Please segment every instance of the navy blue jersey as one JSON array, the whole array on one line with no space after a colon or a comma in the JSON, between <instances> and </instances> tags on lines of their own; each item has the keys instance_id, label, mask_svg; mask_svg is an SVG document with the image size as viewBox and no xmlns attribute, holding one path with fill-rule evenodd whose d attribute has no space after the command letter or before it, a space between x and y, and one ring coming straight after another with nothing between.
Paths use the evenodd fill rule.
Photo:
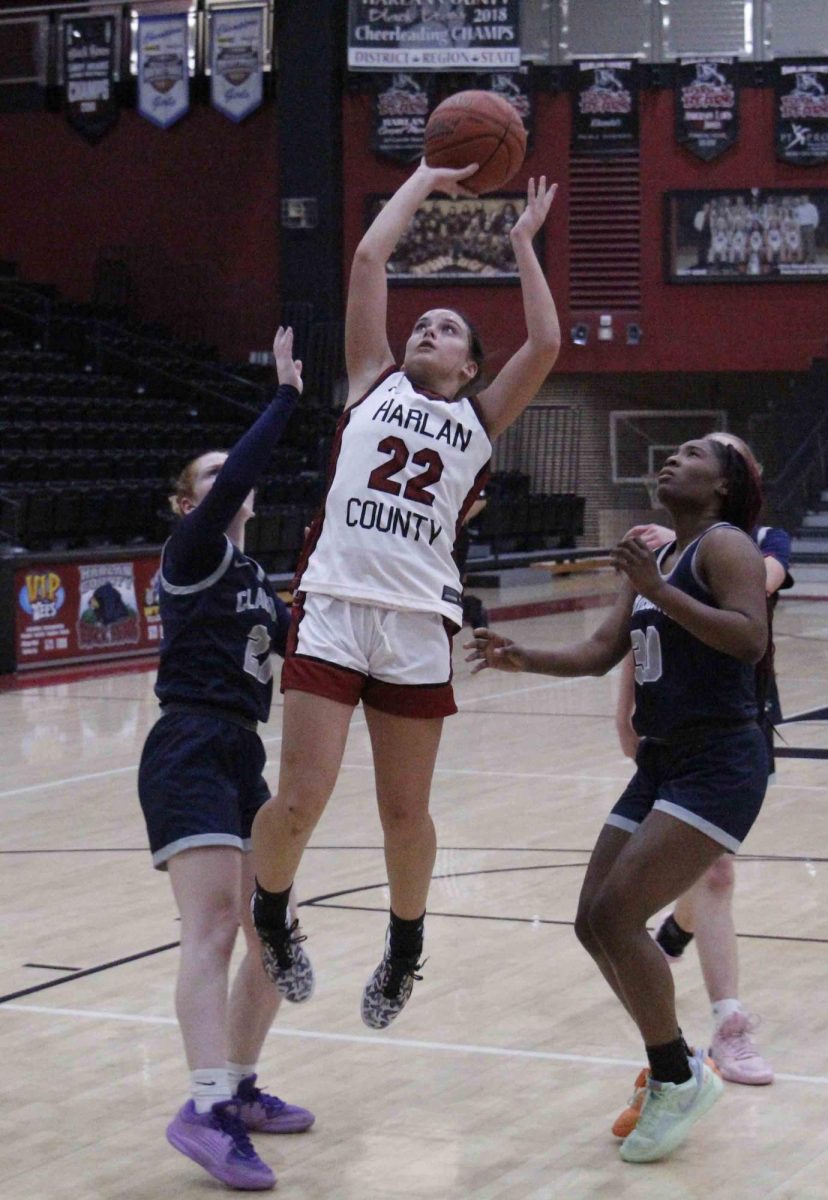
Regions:
<instances>
[{"instance_id":1,"label":"navy blue jersey","mask_svg":"<svg viewBox=\"0 0 828 1200\"><path fill-rule=\"evenodd\" d=\"M164 633L155 692L162 704L177 702L206 704L232 711L254 721L267 721L273 688L271 651L283 654L289 621L288 609L276 595L262 567L239 550L226 536L225 554L219 566L202 581L184 585L171 584L165 576L166 547L159 579L160 613Z\"/></svg>"},{"instance_id":2,"label":"navy blue jersey","mask_svg":"<svg viewBox=\"0 0 828 1200\"><path fill-rule=\"evenodd\" d=\"M272 692L271 650L284 655L289 619L288 609L276 596L261 566L236 547L225 533L279 441L299 393L295 388L281 385L273 402L228 454L211 487L199 504L180 520L164 548L159 579L159 599L163 633L156 693L163 705L174 702L211 705L255 721L268 719Z\"/></svg>"},{"instance_id":3,"label":"navy blue jersey","mask_svg":"<svg viewBox=\"0 0 828 1200\"><path fill-rule=\"evenodd\" d=\"M702 728L733 726L757 718L755 667L708 646L666 615L650 600L638 594L635 599L631 620L631 636L635 666L635 710L632 724L639 736L668 740L682 737ZM666 579L671 585L703 604L717 607L710 591L701 580L694 566L698 548L707 531L685 548ZM657 553L659 567L672 548L672 542ZM710 527L721 528L724 522Z\"/></svg>"}]
</instances>

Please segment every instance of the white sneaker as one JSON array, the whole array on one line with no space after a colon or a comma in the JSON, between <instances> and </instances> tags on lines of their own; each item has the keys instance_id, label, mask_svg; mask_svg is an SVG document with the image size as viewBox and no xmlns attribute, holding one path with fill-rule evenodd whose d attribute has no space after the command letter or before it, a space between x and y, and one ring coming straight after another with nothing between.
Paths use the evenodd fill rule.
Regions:
<instances>
[{"instance_id":1,"label":"white sneaker","mask_svg":"<svg viewBox=\"0 0 828 1200\"><path fill-rule=\"evenodd\" d=\"M721 1095L724 1089L721 1078L696 1055L688 1060L692 1075L691 1080L678 1084L648 1080L647 1091L640 1117L635 1128L622 1143L620 1153L623 1160L629 1162L644 1162L657 1161L672 1152L685 1138L696 1121L707 1112Z\"/></svg>"}]
</instances>

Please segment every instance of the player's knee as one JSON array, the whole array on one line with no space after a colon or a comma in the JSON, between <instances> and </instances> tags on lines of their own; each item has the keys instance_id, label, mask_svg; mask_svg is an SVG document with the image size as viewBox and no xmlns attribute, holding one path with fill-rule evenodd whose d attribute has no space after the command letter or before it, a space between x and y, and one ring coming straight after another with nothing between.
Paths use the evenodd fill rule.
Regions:
<instances>
[{"instance_id":1,"label":"player's knee","mask_svg":"<svg viewBox=\"0 0 828 1200\"><path fill-rule=\"evenodd\" d=\"M726 895L733 891L735 880L735 874L732 856L724 854L708 869L703 878L705 889L717 895Z\"/></svg>"},{"instance_id":2,"label":"player's knee","mask_svg":"<svg viewBox=\"0 0 828 1200\"><path fill-rule=\"evenodd\" d=\"M593 956L599 951L600 947L592 927L590 919L590 904L586 903L579 906L574 925L576 936L583 947Z\"/></svg>"},{"instance_id":3,"label":"player's knee","mask_svg":"<svg viewBox=\"0 0 828 1200\"><path fill-rule=\"evenodd\" d=\"M418 798L413 799L405 797L380 798L379 805L379 814L384 831L388 834L400 833L406 830L413 830L431 822L428 810L428 803Z\"/></svg>"},{"instance_id":4,"label":"player's knee","mask_svg":"<svg viewBox=\"0 0 828 1200\"><path fill-rule=\"evenodd\" d=\"M237 898L228 894L214 897L199 915L198 920L182 924L182 941L196 944L201 951L229 960L233 950L240 923L239 905Z\"/></svg>"}]
</instances>

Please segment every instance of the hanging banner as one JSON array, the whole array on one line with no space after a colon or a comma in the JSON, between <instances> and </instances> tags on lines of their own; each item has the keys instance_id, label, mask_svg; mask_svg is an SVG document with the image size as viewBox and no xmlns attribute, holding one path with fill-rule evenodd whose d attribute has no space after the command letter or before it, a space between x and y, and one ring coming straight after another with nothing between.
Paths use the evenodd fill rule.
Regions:
<instances>
[{"instance_id":1,"label":"hanging banner","mask_svg":"<svg viewBox=\"0 0 828 1200\"><path fill-rule=\"evenodd\" d=\"M675 107L675 124L676 140L692 153L703 160L709 161L719 156L738 140L739 105L738 64L735 58L694 57L680 58L676 70Z\"/></svg>"},{"instance_id":2,"label":"hanging banner","mask_svg":"<svg viewBox=\"0 0 828 1200\"><path fill-rule=\"evenodd\" d=\"M534 101L529 68L523 65L518 71L493 73L483 77L481 87L500 95L511 103L522 119L527 135L527 152L532 149L534 129Z\"/></svg>"},{"instance_id":3,"label":"hanging banner","mask_svg":"<svg viewBox=\"0 0 828 1200\"><path fill-rule=\"evenodd\" d=\"M117 122L118 110L114 96L115 42L116 27L114 15L65 17L61 24L63 58L64 106L69 124L91 144L97 143Z\"/></svg>"},{"instance_id":4,"label":"hanging banner","mask_svg":"<svg viewBox=\"0 0 828 1200\"><path fill-rule=\"evenodd\" d=\"M210 29L211 102L213 106L234 122L240 122L263 103L264 8L253 8L228 10L212 9Z\"/></svg>"},{"instance_id":5,"label":"hanging banner","mask_svg":"<svg viewBox=\"0 0 828 1200\"><path fill-rule=\"evenodd\" d=\"M57 558L52 562L20 568L15 572L16 660L18 670L53 664L131 656L157 650L161 640L158 592L159 556L152 554L122 561L67 563Z\"/></svg>"},{"instance_id":6,"label":"hanging banner","mask_svg":"<svg viewBox=\"0 0 828 1200\"><path fill-rule=\"evenodd\" d=\"M802 165L813 165L828 161L828 60L813 61L793 60L778 60L776 80L776 155L781 161Z\"/></svg>"},{"instance_id":7,"label":"hanging banner","mask_svg":"<svg viewBox=\"0 0 828 1200\"><path fill-rule=\"evenodd\" d=\"M469 71L517 69L521 62L519 19L519 0L432 0L349 0L348 63L349 70L380 71Z\"/></svg>"},{"instance_id":8,"label":"hanging banner","mask_svg":"<svg viewBox=\"0 0 828 1200\"><path fill-rule=\"evenodd\" d=\"M188 19L185 13L158 17L139 17L137 37L138 77L138 112L161 128L167 128L184 116L189 110Z\"/></svg>"},{"instance_id":9,"label":"hanging banner","mask_svg":"<svg viewBox=\"0 0 828 1200\"><path fill-rule=\"evenodd\" d=\"M375 91L372 148L378 155L405 163L419 159L423 155L425 126L434 101L434 76L395 73L388 77L379 77Z\"/></svg>"},{"instance_id":10,"label":"hanging banner","mask_svg":"<svg viewBox=\"0 0 828 1200\"><path fill-rule=\"evenodd\" d=\"M638 148L638 83L636 63L631 60L576 61L576 82L573 94L573 117L572 148L574 152L602 155L634 150Z\"/></svg>"}]
</instances>

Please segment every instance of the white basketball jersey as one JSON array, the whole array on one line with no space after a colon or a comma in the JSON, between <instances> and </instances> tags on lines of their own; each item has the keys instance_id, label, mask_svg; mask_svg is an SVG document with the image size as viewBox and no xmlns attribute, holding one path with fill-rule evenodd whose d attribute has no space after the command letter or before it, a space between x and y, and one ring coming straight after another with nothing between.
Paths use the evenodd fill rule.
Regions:
<instances>
[{"instance_id":1,"label":"white basketball jersey","mask_svg":"<svg viewBox=\"0 0 828 1200\"><path fill-rule=\"evenodd\" d=\"M469 398L451 400L417 391L402 371L394 371L382 378L366 397L346 410L339 425L332 458L329 486L321 516L315 523L297 575L295 588L391 608L441 613L459 626L462 620L462 586L452 552L461 520L486 481L492 444Z\"/></svg>"}]
</instances>

